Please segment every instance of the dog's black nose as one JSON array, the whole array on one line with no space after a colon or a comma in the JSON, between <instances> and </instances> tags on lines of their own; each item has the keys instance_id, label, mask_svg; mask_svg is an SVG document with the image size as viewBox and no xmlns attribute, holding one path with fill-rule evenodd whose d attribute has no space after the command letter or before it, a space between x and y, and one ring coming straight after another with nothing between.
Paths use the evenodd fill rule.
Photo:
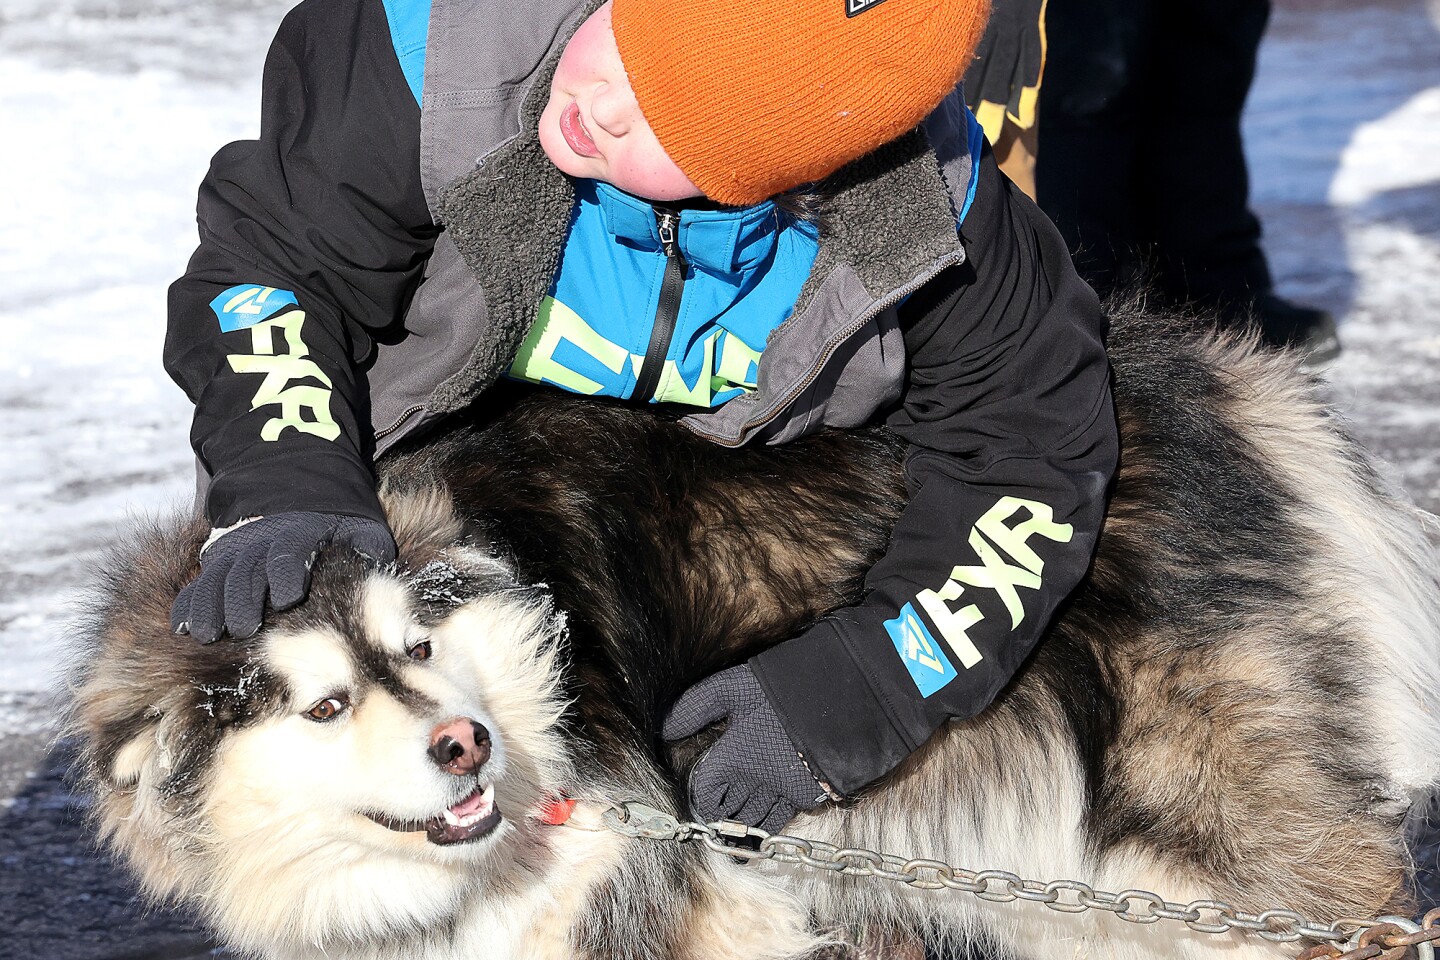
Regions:
<instances>
[{"instance_id":1,"label":"dog's black nose","mask_svg":"<svg viewBox=\"0 0 1440 960\"><path fill-rule=\"evenodd\" d=\"M460 716L438 726L432 731L430 745L427 752L442 769L457 775L471 774L490 759L491 753L491 741L488 729L478 721Z\"/></svg>"}]
</instances>

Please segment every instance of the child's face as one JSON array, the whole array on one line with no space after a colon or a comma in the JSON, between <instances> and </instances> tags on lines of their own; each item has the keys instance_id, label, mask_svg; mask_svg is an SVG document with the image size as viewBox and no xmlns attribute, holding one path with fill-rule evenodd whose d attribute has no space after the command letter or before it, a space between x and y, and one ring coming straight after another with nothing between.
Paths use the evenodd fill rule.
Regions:
<instances>
[{"instance_id":1,"label":"child's face","mask_svg":"<svg viewBox=\"0 0 1440 960\"><path fill-rule=\"evenodd\" d=\"M564 49L552 83L550 98L539 121L539 141L551 161L566 175L606 181L626 192L653 200L668 201L698 197L703 194L668 156L642 113L621 62L611 24L611 5L608 1L583 23Z\"/></svg>"}]
</instances>

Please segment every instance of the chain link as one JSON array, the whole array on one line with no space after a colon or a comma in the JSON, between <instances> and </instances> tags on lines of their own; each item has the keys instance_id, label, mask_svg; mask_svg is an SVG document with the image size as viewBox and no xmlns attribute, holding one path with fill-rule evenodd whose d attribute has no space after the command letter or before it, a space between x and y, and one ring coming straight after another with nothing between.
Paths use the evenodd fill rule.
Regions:
<instances>
[{"instance_id":1,"label":"chain link","mask_svg":"<svg viewBox=\"0 0 1440 960\"><path fill-rule=\"evenodd\" d=\"M1117 893L1103 892L1081 881L1065 879L1042 882L1000 870L972 871L937 860L899 857L861 848L842 848L820 841L769 832L734 821L686 822L638 802L596 801L605 806L601 821L610 829L627 836L681 842L698 841L712 851L737 860L771 860L844 876L874 878L926 890L948 889L994 903L1036 902L1057 913L1105 912L1129 923L1150 924L1164 920L1182 923L1196 933L1221 935L1237 931L1282 944L1308 939L1321 942L1300 955L1296 960L1400 960L1414 947L1420 960L1435 959L1434 941L1440 941L1440 907L1428 912L1419 924L1405 918L1383 917L1364 921L1344 919L1328 925L1314 923L1295 911L1277 908L1250 915L1223 901L1201 900L1178 904L1147 890L1127 889ZM743 840L758 841L758 848L736 845Z\"/></svg>"}]
</instances>

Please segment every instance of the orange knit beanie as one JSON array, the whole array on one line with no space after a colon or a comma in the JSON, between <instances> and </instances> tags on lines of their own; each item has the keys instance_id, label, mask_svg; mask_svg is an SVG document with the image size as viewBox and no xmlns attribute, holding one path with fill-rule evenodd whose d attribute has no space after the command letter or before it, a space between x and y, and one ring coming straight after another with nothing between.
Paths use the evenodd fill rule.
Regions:
<instances>
[{"instance_id":1,"label":"orange knit beanie","mask_svg":"<svg viewBox=\"0 0 1440 960\"><path fill-rule=\"evenodd\" d=\"M620 56L642 111L667 153L705 195L724 204L748 205L824 176L917 126L955 86L971 61L988 17L990 0L777 0L767 3L738 3L721 0L612 0L613 29Z\"/></svg>"}]
</instances>

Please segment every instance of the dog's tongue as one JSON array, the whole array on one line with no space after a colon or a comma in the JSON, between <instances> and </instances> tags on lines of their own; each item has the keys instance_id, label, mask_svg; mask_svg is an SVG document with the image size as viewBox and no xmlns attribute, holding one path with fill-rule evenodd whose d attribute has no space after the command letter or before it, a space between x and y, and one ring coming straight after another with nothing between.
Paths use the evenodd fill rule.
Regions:
<instances>
[{"instance_id":1,"label":"dog's tongue","mask_svg":"<svg viewBox=\"0 0 1440 960\"><path fill-rule=\"evenodd\" d=\"M472 794L448 808L442 815L430 819L426 824L427 839L432 843L443 845L468 841L487 834L501 822L501 814L494 802L494 792L493 785L475 789Z\"/></svg>"},{"instance_id":2,"label":"dog's tongue","mask_svg":"<svg viewBox=\"0 0 1440 960\"><path fill-rule=\"evenodd\" d=\"M487 787L483 789L478 789L462 801L448 808L451 814L461 820L479 813L486 813L493 803L493 787Z\"/></svg>"}]
</instances>

